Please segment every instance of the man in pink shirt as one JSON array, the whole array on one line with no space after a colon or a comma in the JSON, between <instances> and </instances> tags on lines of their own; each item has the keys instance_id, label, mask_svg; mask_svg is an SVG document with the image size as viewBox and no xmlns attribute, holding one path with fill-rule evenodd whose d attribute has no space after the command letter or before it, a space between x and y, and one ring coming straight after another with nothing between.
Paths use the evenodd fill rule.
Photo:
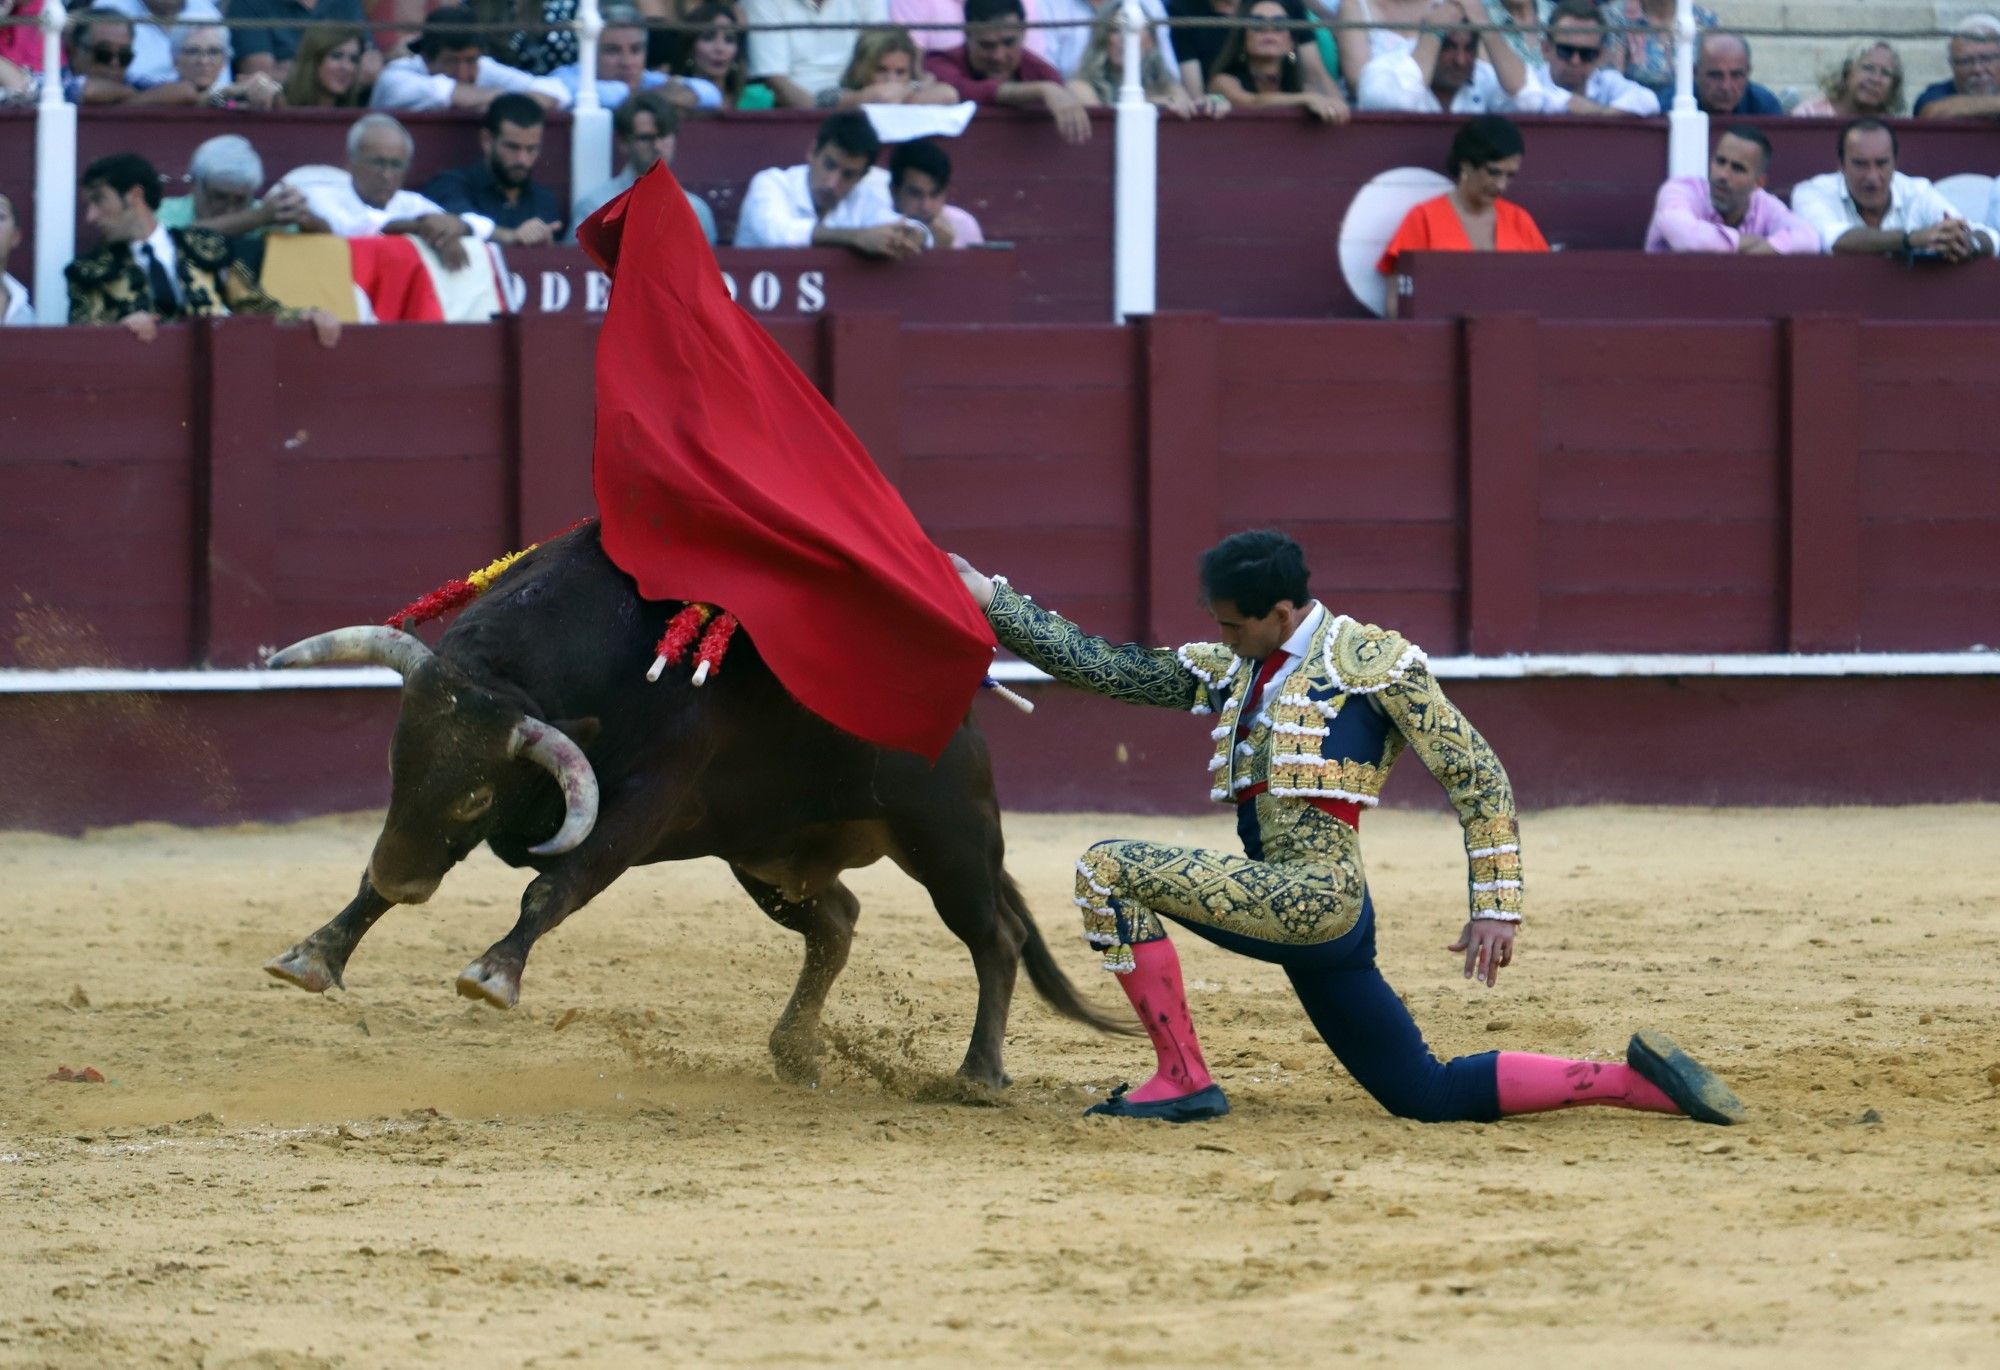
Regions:
<instances>
[{"instance_id":1,"label":"man in pink shirt","mask_svg":"<svg viewBox=\"0 0 2000 1370\"><path fill-rule=\"evenodd\" d=\"M960 47L925 54L925 66L935 78L954 88L963 100L1020 107L1045 108L1054 119L1059 135L1066 143L1079 144L1090 139L1090 119L1080 99L1068 88L1061 73L1046 60L1025 49L1025 13L1021 0L968 0L965 6L966 42Z\"/></svg>"},{"instance_id":2,"label":"man in pink shirt","mask_svg":"<svg viewBox=\"0 0 2000 1370\"><path fill-rule=\"evenodd\" d=\"M1822 249L1819 232L1765 188L1772 151L1767 137L1755 128L1738 125L1725 130L1714 147L1706 186L1699 177L1672 178L1661 187L1645 243L1646 252L1695 252L1764 255L1818 254Z\"/></svg>"}]
</instances>

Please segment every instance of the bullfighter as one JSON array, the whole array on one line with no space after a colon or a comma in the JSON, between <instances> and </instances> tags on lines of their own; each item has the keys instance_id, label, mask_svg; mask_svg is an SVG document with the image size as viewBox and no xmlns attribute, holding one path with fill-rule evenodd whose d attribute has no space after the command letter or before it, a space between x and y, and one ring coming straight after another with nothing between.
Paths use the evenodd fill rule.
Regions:
<instances>
[{"instance_id":1,"label":"bullfighter","mask_svg":"<svg viewBox=\"0 0 2000 1370\"><path fill-rule=\"evenodd\" d=\"M1742 1106L1721 1080L1656 1031L1635 1034L1623 1065L1492 1051L1439 1063L1375 962L1373 909L1357 839L1360 810L1375 806L1391 768L1407 747L1443 787L1459 817L1468 857L1470 918L1450 951L1464 954L1464 974L1489 986L1512 959L1523 889L1516 809L1508 775L1487 743L1442 693L1421 650L1398 634L1333 613L1311 596L1303 551L1283 533L1255 531L1232 535L1203 555L1201 592L1223 640L1171 649L1111 645L955 557L961 577L1005 646L1062 682L1114 699L1215 715L1210 798L1234 808L1243 854L1125 839L1098 842L1077 862L1075 887L1088 941L1101 948L1156 1050L1158 1072L1136 1089L1121 1087L1088 1113L1182 1122L1220 1117L1230 1106L1206 1067L1188 1010L1178 958L1161 919L1176 921L1220 946L1283 967L1315 1028L1357 1081L1392 1114L1425 1121L1482 1121L1582 1104L1605 1104L1728 1124L1742 1120Z\"/></svg>"}]
</instances>

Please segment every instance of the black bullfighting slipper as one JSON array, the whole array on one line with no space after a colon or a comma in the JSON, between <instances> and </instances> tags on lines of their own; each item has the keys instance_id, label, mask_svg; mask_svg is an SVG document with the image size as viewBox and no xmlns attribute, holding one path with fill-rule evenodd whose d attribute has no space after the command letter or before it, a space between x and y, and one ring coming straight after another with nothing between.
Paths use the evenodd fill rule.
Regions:
<instances>
[{"instance_id":1,"label":"black bullfighting slipper","mask_svg":"<svg viewBox=\"0 0 2000 1370\"><path fill-rule=\"evenodd\" d=\"M1226 1096L1217 1084L1212 1084L1192 1094L1171 1099L1148 1102L1128 1102L1125 1097L1131 1086L1123 1083L1115 1089L1109 1098L1086 1109L1085 1116L1097 1115L1187 1123L1222 1117L1230 1111Z\"/></svg>"},{"instance_id":2,"label":"black bullfighting slipper","mask_svg":"<svg viewBox=\"0 0 2000 1370\"><path fill-rule=\"evenodd\" d=\"M1743 1122L1745 1113L1742 1103L1717 1075L1682 1051L1664 1034L1654 1031L1641 1031L1631 1036L1626 1057L1629 1066L1660 1089L1691 1119L1715 1125L1731 1125Z\"/></svg>"}]
</instances>

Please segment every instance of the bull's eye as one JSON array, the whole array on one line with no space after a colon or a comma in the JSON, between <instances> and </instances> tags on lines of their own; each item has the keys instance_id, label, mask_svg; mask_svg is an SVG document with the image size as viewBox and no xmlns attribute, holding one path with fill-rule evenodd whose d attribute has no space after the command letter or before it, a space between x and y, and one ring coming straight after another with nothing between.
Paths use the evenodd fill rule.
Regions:
<instances>
[{"instance_id":1,"label":"bull's eye","mask_svg":"<svg viewBox=\"0 0 2000 1370\"><path fill-rule=\"evenodd\" d=\"M448 816L454 821L463 823L476 819L490 808L494 799L494 792L491 786L481 786L453 802L448 809Z\"/></svg>"}]
</instances>

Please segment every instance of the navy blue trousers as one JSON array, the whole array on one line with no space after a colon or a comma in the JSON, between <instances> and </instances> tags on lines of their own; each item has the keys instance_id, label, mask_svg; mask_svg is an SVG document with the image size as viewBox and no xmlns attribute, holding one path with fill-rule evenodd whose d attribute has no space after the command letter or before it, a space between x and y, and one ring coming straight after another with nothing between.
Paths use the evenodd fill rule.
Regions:
<instances>
[{"instance_id":1,"label":"navy blue trousers","mask_svg":"<svg viewBox=\"0 0 2000 1370\"><path fill-rule=\"evenodd\" d=\"M1440 1062L1432 1053L1406 1007L1376 967L1373 900L1364 896L1362 913L1353 930L1333 941L1310 946L1281 945L1190 922L1174 921L1227 950L1283 967L1312 1023L1342 1065L1383 1107L1396 1116L1427 1122L1492 1121L1500 1118L1494 1051Z\"/></svg>"}]
</instances>

